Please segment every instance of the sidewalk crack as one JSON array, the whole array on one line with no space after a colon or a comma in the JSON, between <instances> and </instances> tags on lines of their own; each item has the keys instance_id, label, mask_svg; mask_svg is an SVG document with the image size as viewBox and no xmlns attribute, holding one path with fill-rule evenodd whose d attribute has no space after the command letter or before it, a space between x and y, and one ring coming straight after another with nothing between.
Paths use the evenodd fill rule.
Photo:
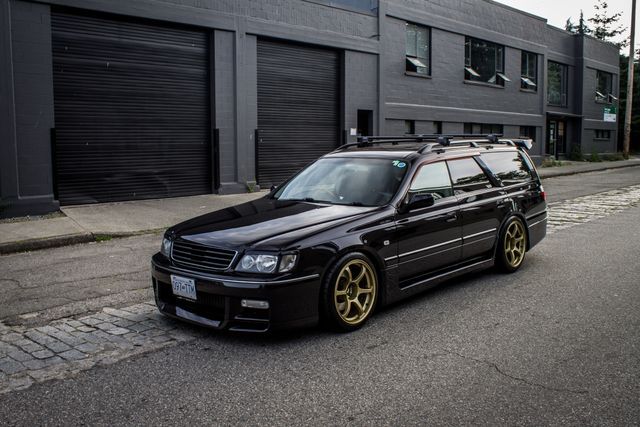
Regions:
<instances>
[{"instance_id":1,"label":"sidewalk crack","mask_svg":"<svg viewBox=\"0 0 640 427\"><path fill-rule=\"evenodd\" d=\"M9 282L15 284L18 288L22 288L22 286L19 280L10 278L3 278L5 279L0 279L0 282Z\"/></svg>"},{"instance_id":2,"label":"sidewalk crack","mask_svg":"<svg viewBox=\"0 0 640 427\"><path fill-rule=\"evenodd\" d=\"M52 286L63 285L71 283L84 282L93 280L113 278L116 279L124 278L122 277L146 272L150 271L148 267L143 269L137 270L118 273L105 275L87 277L83 277L75 279L69 280L52 282L47 285ZM21 287L24 289L33 289L41 286L40 282L39 284L32 286Z\"/></svg>"}]
</instances>

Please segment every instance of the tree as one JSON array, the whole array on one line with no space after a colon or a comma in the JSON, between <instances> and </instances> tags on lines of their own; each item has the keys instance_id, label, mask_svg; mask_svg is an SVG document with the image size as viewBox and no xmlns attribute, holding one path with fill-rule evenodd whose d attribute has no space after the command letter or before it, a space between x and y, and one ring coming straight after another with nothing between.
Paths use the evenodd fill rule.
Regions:
<instances>
[{"instance_id":1,"label":"tree","mask_svg":"<svg viewBox=\"0 0 640 427\"><path fill-rule=\"evenodd\" d=\"M583 35L592 33L592 30L586 25L583 12L581 9L580 12L578 24L574 24L570 16L566 21L565 26L565 30L575 34L581 34Z\"/></svg>"},{"instance_id":2,"label":"tree","mask_svg":"<svg viewBox=\"0 0 640 427\"><path fill-rule=\"evenodd\" d=\"M598 39L605 41L609 41L617 36L622 34L626 31L626 27L618 23L622 15L620 11L609 16L608 5L606 0L598 0L595 6L595 15L587 20L594 25L593 36ZM627 47L627 40L615 43L619 48Z\"/></svg>"},{"instance_id":3,"label":"tree","mask_svg":"<svg viewBox=\"0 0 640 427\"><path fill-rule=\"evenodd\" d=\"M578 25L576 31L578 34L585 35L591 34L592 30L587 26L584 19L584 15L582 10L580 10L580 15Z\"/></svg>"}]
</instances>

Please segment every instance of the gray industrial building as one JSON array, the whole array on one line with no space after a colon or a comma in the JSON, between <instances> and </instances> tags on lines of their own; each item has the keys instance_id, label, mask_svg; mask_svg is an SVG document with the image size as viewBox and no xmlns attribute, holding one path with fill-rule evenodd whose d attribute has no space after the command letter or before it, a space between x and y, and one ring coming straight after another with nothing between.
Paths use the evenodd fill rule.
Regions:
<instances>
[{"instance_id":1,"label":"gray industrial building","mask_svg":"<svg viewBox=\"0 0 640 427\"><path fill-rule=\"evenodd\" d=\"M62 205L246 191L276 184L310 161L361 134L446 133L503 133L507 136L532 136L534 157L555 156L561 158L579 148L583 153L616 151L616 113L619 81L618 52L616 46L549 26L545 19L487 0L0 0L0 216L52 212Z\"/></svg>"}]
</instances>

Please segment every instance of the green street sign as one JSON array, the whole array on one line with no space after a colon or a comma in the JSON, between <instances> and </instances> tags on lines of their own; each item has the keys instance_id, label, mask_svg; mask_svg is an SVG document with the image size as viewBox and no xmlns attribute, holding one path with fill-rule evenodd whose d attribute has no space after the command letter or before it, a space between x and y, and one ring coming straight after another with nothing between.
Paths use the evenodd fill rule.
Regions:
<instances>
[{"instance_id":1,"label":"green street sign","mask_svg":"<svg viewBox=\"0 0 640 427\"><path fill-rule=\"evenodd\" d=\"M613 106L608 106L603 108L603 120L606 122L616 122L617 118L617 107L612 105Z\"/></svg>"}]
</instances>

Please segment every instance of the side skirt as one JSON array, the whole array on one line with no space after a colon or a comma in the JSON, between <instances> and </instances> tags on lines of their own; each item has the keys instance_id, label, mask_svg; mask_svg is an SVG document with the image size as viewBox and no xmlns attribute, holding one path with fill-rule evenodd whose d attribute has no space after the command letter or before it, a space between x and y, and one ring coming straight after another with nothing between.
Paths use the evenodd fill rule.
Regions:
<instances>
[{"instance_id":1,"label":"side skirt","mask_svg":"<svg viewBox=\"0 0 640 427\"><path fill-rule=\"evenodd\" d=\"M494 266L494 258L484 259L476 259L462 265L459 264L444 271L437 272L431 275L406 284L402 287L394 291L389 292L386 303L391 303L422 292L439 284L455 277L460 276L475 271L483 270Z\"/></svg>"}]
</instances>

